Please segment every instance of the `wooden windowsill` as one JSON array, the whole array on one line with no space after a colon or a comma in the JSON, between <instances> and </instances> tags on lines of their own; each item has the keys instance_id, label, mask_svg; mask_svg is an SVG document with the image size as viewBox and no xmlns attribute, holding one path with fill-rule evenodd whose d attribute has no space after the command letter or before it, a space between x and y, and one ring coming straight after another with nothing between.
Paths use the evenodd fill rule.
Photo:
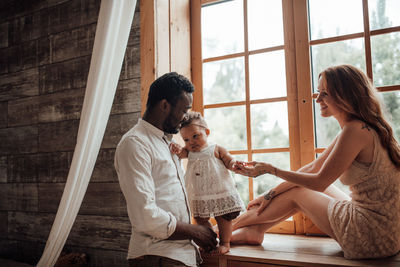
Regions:
<instances>
[{"instance_id":1,"label":"wooden windowsill","mask_svg":"<svg viewBox=\"0 0 400 267\"><path fill-rule=\"evenodd\" d=\"M346 260L343 256L340 246L333 239L326 237L312 237L301 235L265 234L263 245L257 246L242 245L240 246L232 246L230 252L222 256L217 256L203 255L204 264L200 265L206 267L210 266L233 267L243 266L250 267L273 266L366 266L400 266L400 255L384 259L374 260Z\"/></svg>"}]
</instances>

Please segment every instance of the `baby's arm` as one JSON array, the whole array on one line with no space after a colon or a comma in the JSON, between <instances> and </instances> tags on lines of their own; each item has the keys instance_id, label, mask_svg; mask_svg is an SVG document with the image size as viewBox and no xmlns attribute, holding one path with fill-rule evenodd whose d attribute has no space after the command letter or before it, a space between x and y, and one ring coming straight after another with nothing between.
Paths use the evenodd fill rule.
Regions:
<instances>
[{"instance_id":1,"label":"baby's arm","mask_svg":"<svg viewBox=\"0 0 400 267\"><path fill-rule=\"evenodd\" d=\"M220 159L223 162L227 169L234 171L234 166L236 162L236 161L233 157L226 149L222 147L217 145L216 148L216 157Z\"/></svg>"},{"instance_id":2,"label":"baby's arm","mask_svg":"<svg viewBox=\"0 0 400 267\"><path fill-rule=\"evenodd\" d=\"M188 156L188 151L185 147L181 147L179 144L172 142L170 145L170 149L172 153L177 155L180 159L189 157Z\"/></svg>"}]
</instances>

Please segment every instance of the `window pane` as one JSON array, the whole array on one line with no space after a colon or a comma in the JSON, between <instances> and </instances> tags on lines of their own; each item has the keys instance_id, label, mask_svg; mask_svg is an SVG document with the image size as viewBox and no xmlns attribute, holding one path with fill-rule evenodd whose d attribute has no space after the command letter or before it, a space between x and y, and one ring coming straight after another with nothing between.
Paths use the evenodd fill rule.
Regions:
<instances>
[{"instance_id":1,"label":"window pane","mask_svg":"<svg viewBox=\"0 0 400 267\"><path fill-rule=\"evenodd\" d=\"M267 1L263 0L248 0L248 6L249 48L250 50L254 50L262 48L271 47L281 45L284 43L283 38L283 30L282 7L282 0L271 0Z\"/></svg>"},{"instance_id":2,"label":"window pane","mask_svg":"<svg viewBox=\"0 0 400 267\"><path fill-rule=\"evenodd\" d=\"M309 0L310 33L310 35L312 40L343 35L355 33L359 32L363 32L363 15L362 13L363 9L361 0L357 1L351 0L323 0L325 1L317 0Z\"/></svg>"},{"instance_id":3,"label":"window pane","mask_svg":"<svg viewBox=\"0 0 400 267\"><path fill-rule=\"evenodd\" d=\"M223 103L235 101L241 101L245 100L245 89L244 66L244 61L243 57L237 58L205 63L203 65L203 91L204 105L208 104Z\"/></svg>"},{"instance_id":4,"label":"window pane","mask_svg":"<svg viewBox=\"0 0 400 267\"><path fill-rule=\"evenodd\" d=\"M246 123L245 106L238 106L234 107L230 107L210 109L204 109L204 116L210 130L210 135L209 137L210 141L216 143L221 146L229 150L240 150L247 149Z\"/></svg>"},{"instance_id":5,"label":"window pane","mask_svg":"<svg viewBox=\"0 0 400 267\"><path fill-rule=\"evenodd\" d=\"M252 148L266 148L287 147L289 146L288 123L288 119L287 102L286 101L282 102L269 103L261 104L257 104L251 105L251 116Z\"/></svg>"},{"instance_id":6,"label":"window pane","mask_svg":"<svg viewBox=\"0 0 400 267\"><path fill-rule=\"evenodd\" d=\"M260 161L270 163L275 166L284 170L290 170L290 157L289 152L278 152L280 153L257 154L253 154L253 161ZM269 174L265 174L254 179L254 196L256 197L270 190L275 187L279 184L285 180Z\"/></svg>"},{"instance_id":7,"label":"window pane","mask_svg":"<svg viewBox=\"0 0 400 267\"><path fill-rule=\"evenodd\" d=\"M395 33L373 36L371 38L372 63L373 65L373 76L374 84L377 86L393 85L400 84L400 32L395 32ZM400 15L400 8L399 13Z\"/></svg>"},{"instance_id":8,"label":"window pane","mask_svg":"<svg viewBox=\"0 0 400 267\"><path fill-rule=\"evenodd\" d=\"M203 58L207 58L240 52L243 52L244 48L243 33L243 0L236 0L234 1L229 1L202 7L201 13L202 29L202 54Z\"/></svg>"},{"instance_id":9,"label":"window pane","mask_svg":"<svg viewBox=\"0 0 400 267\"><path fill-rule=\"evenodd\" d=\"M278 97L286 96L286 85L285 62L285 57L284 52L283 50L277 51L265 53L260 54L250 55L249 59L250 85L250 99L254 100L255 99Z\"/></svg>"},{"instance_id":10,"label":"window pane","mask_svg":"<svg viewBox=\"0 0 400 267\"><path fill-rule=\"evenodd\" d=\"M364 42L362 38L325 44L311 46L312 64L313 79L314 91L318 90L317 89L318 81L318 77L319 73L328 67L343 64L350 64L356 66L360 68L365 72L365 61Z\"/></svg>"},{"instance_id":11,"label":"window pane","mask_svg":"<svg viewBox=\"0 0 400 267\"><path fill-rule=\"evenodd\" d=\"M387 114L390 124L392 127L397 141L400 142L400 91L395 91L397 92L386 92L382 93L383 101Z\"/></svg>"},{"instance_id":12,"label":"window pane","mask_svg":"<svg viewBox=\"0 0 400 267\"><path fill-rule=\"evenodd\" d=\"M249 201L249 178L246 176L240 175L233 172L231 172L232 175L236 184L236 187L241 197L246 207ZM237 160L244 161L248 161L248 159L247 155L233 155L233 157Z\"/></svg>"},{"instance_id":13,"label":"window pane","mask_svg":"<svg viewBox=\"0 0 400 267\"><path fill-rule=\"evenodd\" d=\"M400 24L400 15L399 17L400 9L400 0L370 0L368 2L369 15L370 25L370 29L372 30L385 28L399 26Z\"/></svg>"},{"instance_id":14,"label":"window pane","mask_svg":"<svg viewBox=\"0 0 400 267\"><path fill-rule=\"evenodd\" d=\"M314 101L315 126L316 136L315 134L316 142L316 147L321 148L325 148L332 142L339 132L340 128L339 124L335 118L331 116L332 117L322 117L320 113L320 105Z\"/></svg>"}]
</instances>

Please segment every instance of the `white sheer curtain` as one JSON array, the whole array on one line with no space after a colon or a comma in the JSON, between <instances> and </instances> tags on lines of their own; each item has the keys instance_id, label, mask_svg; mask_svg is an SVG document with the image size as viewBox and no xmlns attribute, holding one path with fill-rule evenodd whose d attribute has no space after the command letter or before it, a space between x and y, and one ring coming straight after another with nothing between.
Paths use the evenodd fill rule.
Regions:
<instances>
[{"instance_id":1,"label":"white sheer curtain","mask_svg":"<svg viewBox=\"0 0 400 267\"><path fill-rule=\"evenodd\" d=\"M42 256L36 267L53 266L61 252L75 220L83 199L94 167L104 134L117 86L123 60L134 14L136 4L136 0L102 0L99 15L86 90L75 149L66 184L57 213Z\"/></svg>"}]
</instances>

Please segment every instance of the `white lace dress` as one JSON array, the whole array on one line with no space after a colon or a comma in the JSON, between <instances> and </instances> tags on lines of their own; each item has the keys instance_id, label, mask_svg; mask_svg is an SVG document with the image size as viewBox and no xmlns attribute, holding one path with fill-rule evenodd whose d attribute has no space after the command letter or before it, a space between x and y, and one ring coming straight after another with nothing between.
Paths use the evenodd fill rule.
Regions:
<instances>
[{"instance_id":1,"label":"white lace dress","mask_svg":"<svg viewBox=\"0 0 400 267\"><path fill-rule=\"evenodd\" d=\"M185 179L188 196L192 214L195 217L205 218L219 216L230 213L244 210L244 205L236 188L235 183L230 173L221 160L215 157L214 153L216 145L210 145L199 152L189 152L188 159L187 170L185 175Z\"/></svg>"},{"instance_id":2,"label":"white lace dress","mask_svg":"<svg viewBox=\"0 0 400 267\"><path fill-rule=\"evenodd\" d=\"M344 201L332 200L329 205L328 210L329 221L336 239L343 249L345 257L351 259L376 258L391 256L397 253L400 249L400 171L395 168L390 159L386 150L382 148L378 135L373 130L374 140L374 151L373 162L368 166L354 161L350 167L340 178L343 184L350 186L352 201Z\"/></svg>"}]
</instances>

